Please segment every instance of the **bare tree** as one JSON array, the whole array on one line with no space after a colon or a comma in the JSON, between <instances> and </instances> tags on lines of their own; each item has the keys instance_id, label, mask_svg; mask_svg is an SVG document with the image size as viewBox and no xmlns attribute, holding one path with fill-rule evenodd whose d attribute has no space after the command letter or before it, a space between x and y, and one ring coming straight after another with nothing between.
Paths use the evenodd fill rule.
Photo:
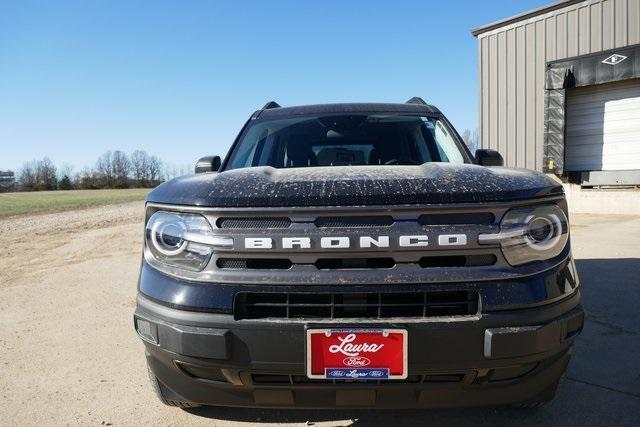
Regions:
<instances>
[{"instance_id":1,"label":"bare tree","mask_svg":"<svg viewBox=\"0 0 640 427\"><path fill-rule=\"evenodd\" d=\"M69 163L65 162L64 161L61 168L59 168L58 173L58 179L60 179L65 176L72 177L74 166Z\"/></svg>"},{"instance_id":2,"label":"bare tree","mask_svg":"<svg viewBox=\"0 0 640 427\"><path fill-rule=\"evenodd\" d=\"M98 188L99 181L96 172L85 166L82 171L77 174L74 179L74 187L82 189L94 189Z\"/></svg>"},{"instance_id":3,"label":"bare tree","mask_svg":"<svg viewBox=\"0 0 640 427\"><path fill-rule=\"evenodd\" d=\"M37 184L36 188L39 190L55 190L57 187L57 170L54 164L48 157L44 157L41 161L37 162L37 171L36 178Z\"/></svg>"},{"instance_id":4,"label":"bare tree","mask_svg":"<svg viewBox=\"0 0 640 427\"><path fill-rule=\"evenodd\" d=\"M161 181L162 177L163 165L161 160L156 156L150 156L148 164L146 174L146 178L148 181L149 185L157 185Z\"/></svg>"},{"instance_id":5,"label":"bare tree","mask_svg":"<svg viewBox=\"0 0 640 427\"><path fill-rule=\"evenodd\" d=\"M165 179L169 180L174 178L192 173L191 165L185 164L170 164L165 167Z\"/></svg>"},{"instance_id":6,"label":"bare tree","mask_svg":"<svg viewBox=\"0 0 640 427\"><path fill-rule=\"evenodd\" d=\"M36 172L37 166L36 161L32 161L24 164L18 175L18 180L20 187L22 191L31 191L35 190L36 184Z\"/></svg>"},{"instance_id":7,"label":"bare tree","mask_svg":"<svg viewBox=\"0 0 640 427\"><path fill-rule=\"evenodd\" d=\"M57 189L57 171L55 166L51 160L47 157L45 157L41 160L35 160L24 164L24 165L19 174L18 180L21 188L24 191L30 191L53 190Z\"/></svg>"},{"instance_id":8,"label":"bare tree","mask_svg":"<svg viewBox=\"0 0 640 427\"><path fill-rule=\"evenodd\" d=\"M472 138L472 151L474 151L480 148L480 143L478 130L477 128L473 131Z\"/></svg>"},{"instance_id":9,"label":"bare tree","mask_svg":"<svg viewBox=\"0 0 640 427\"><path fill-rule=\"evenodd\" d=\"M58 190L70 190L74 188L72 180L72 176L73 166L68 163L63 163L63 165L58 171Z\"/></svg>"},{"instance_id":10,"label":"bare tree","mask_svg":"<svg viewBox=\"0 0 640 427\"><path fill-rule=\"evenodd\" d=\"M100 182L99 186L103 188L124 188L128 187L128 177L130 170L130 162L126 154L127 153L117 150L113 152L109 151L100 156L96 164L96 174Z\"/></svg>"},{"instance_id":11,"label":"bare tree","mask_svg":"<svg viewBox=\"0 0 640 427\"><path fill-rule=\"evenodd\" d=\"M469 146L471 142L471 133L470 129L464 129L462 132L461 136L466 145Z\"/></svg>"},{"instance_id":12,"label":"bare tree","mask_svg":"<svg viewBox=\"0 0 640 427\"><path fill-rule=\"evenodd\" d=\"M477 130L473 131L468 129L463 129L461 136L463 140L469 149L472 153L476 151L479 147L478 138L478 134Z\"/></svg>"},{"instance_id":13,"label":"bare tree","mask_svg":"<svg viewBox=\"0 0 640 427\"><path fill-rule=\"evenodd\" d=\"M114 175L112 167L112 161L113 155L111 151L106 151L103 155L99 157L96 163L95 171L97 176L100 181L99 186L103 188L112 188L114 181Z\"/></svg>"},{"instance_id":14,"label":"bare tree","mask_svg":"<svg viewBox=\"0 0 640 427\"><path fill-rule=\"evenodd\" d=\"M129 181L128 183L130 168L131 170L130 162L127 155L123 151L116 150L112 156L112 168L114 182L113 183L114 187L119 188L127 188L129 185Z\"/></svg>"},{"instance_id":15,"label":"bare tree","mask_svg":"<svg viewBox=\"0 0 640 427\"><path fill-rule=\"evenodd\" d=\"M149 166L149 156L145 151L137 150L132 153L130 157L131 165L131 172L135 181L137 185L142 187L146 186L146 182L148 173L147 170Z\"/></svg>"},{"instance_id":16,"label":"bare tree","mask_svg":"<svg viewBox=\"0 0 640 427\"><path fill-rule=\"evenodd\" d=\"M170 180L178 176L177 168L175 164L165 164L164 169L164 179L166 180Z\"/></svg>"},{"instance_id":17,"label":"bare tree","mask_svg":"<svg viewBox=\"0 0 640 427\"><path fill-rule=\"evenodd\" d=\"M130 155L131 167L131 173L138 186L146 187L157 185L161 180L163 168L162 161L156 156L149 155L146 151L136 150Z\"/></svg>"}]
</instances>

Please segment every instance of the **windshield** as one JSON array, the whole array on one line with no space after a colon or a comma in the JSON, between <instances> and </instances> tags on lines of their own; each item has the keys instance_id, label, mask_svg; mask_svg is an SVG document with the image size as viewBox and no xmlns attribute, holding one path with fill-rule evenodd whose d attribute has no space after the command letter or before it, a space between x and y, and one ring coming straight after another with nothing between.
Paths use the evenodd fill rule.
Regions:
<instances>
[{"instance_id":1,"label":"windshield","mask_svg":"<svg viewBox=\"0 0 640 427\"><path fill-rule=\"evenodd\" d=\"M334 114L323 116L310 116L258 121L247 128L235 146L226 169L232 169L256 166L271 166L275 168L286 168L322 166L395 165L417 165L427 162L465 163L465 157L451 130L445 122L435 117L391 114Z\"/></svg>"}]
</instances>

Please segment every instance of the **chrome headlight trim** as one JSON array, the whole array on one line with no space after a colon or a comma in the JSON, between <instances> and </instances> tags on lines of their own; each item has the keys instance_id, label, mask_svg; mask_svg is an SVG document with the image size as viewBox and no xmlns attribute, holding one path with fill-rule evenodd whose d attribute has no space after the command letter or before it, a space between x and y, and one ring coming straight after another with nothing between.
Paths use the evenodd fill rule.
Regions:
<instances>
[{"instance_id":1,"label":"chrome headlight trim","mask_svg":"<svg viewBox=\"0 0 640 427\"><path fill-rule=\"evenodd\" d=\"M213 235L211 226L205 217L198 214L159 210L153 213L147 221L145 228L145 246L144 251L145 259L158 270L173 274L179 273L180 270L194 272L198 272L204 270L216 249L228 249L233 247L233 238Z\"/></svg>"},{"instance_id":2,"label":"chrome headlight trim","mask_svg":"<svg viewBox=\"0 0 640 427\"><path fill-rule=\"evenodd\" d=\"M569 230L568 220L564 212L557 204L547 204L528 207L516 208L509 210L502 219L499 232L491 234L482 234L478 236L478 244L499 244L505 258L509 264L515 266L535 261L549 259L560 254L568 242ZM532 225L536 222L540 223L537 227L549 228L549 231L543 230L543 239L534 238L532 234Z\"/></svg>"}]
</instances>

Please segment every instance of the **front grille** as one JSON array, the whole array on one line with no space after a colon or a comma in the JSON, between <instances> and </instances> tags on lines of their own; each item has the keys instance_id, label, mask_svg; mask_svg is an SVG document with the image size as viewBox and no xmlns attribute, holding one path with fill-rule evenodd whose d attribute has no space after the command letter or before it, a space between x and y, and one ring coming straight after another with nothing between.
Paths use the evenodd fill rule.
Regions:
<instances>
[{"instance_id":1,"label":"front grille","mask_svg":"<svg viewBox=\"0 0 640 427\"><path fill-rule=\"evenodd\" d=\"M338 228L353 227L369 227L390 226L394 224L394 219L390 216L340 216L338 217L320 217L316 219L315 224L318 227L334 227Z\"/></svg>"},{"instance_id":2,"label":"front grille","mask_svg":"<svg viewBox=\"0 0 640 427\"><path fill-rule=\"evenodd\" d=\"M346 269L386 269L393 268L396 264L393 258L384 257L386 258L322 258L317 260L315 264L316 268L323 270Z\"/></svg>"},{"instance_id":3,"label":"front grille","mask_svg":"<svg viewBox=\"0 0 640 427\"><path fill-rule=\"evenodd\" d=\"M319 270L382 269L391 269L398 265L394 258L388 257L350 258L319 258L312 264ZM492 254L476 254L472 255L446 255L422 257L416 263L422 268L463 267L477 267L495 265L497 258ZM244 270L274 270L289 269L298 264L287 258L219 258L216 262L217 267L221 269Z\"/></svg>"},{"instance_id":4,"label":"front grille","mask_svg":"<svg viewBox=\"0 0 640 427\"><path fill-rule=\"evenodd\" d=\"M466 255L444 256L436 256L422 257L419 261L419 265L423 268L448 267L458 267L485 266L494 265L497 259L495 255L491 254L477 254L475 255Z\"/></svg>"},{"instance_id":5,"label":"front grille","mask_svg":"<svg viewBox=\"0 0 640 427\"><path fill-rule=\"evenodd\" d=\"M447 316L476 315L478 311L478 293L474 291L424 291L426 292L350 293L254 293L244 292L236 294L234 304L234 319L288 318L293 319L340 319L355 318L384 319L402 317L417 318Z\"/></svg>"},{"instance_id":6,"label":"front grille","mask_svg":"<svg viewBox=\"0 0 640 427\"><path fill-rule=\"evenodd\" d=\"M219 268L224 269L245 270L243 269L274 270L284 270L292 268L292 262L288 259L257 258L252 258L246 259L242 258L219 258L216 263Z\"/></svg>"},{"instance_id":7,"label":"front grille","mask_svg":"<svg viewBox=\"0 0 640 427\"><path fill-rule=\"evenodd\" d=\"M494 223L495 218L494 214L487 212L473 212L469 213L455 213L433 214L429 214L421 215L418 220L419 224L424 225L435 225L439 226L458 225L490 225Z\"/></svg>"},{"instance_id":8,"label":"front grille","mask_svg":"<svg viewBox=\"0 0 640 427\"><path fill-rule=\"evenodd\" d=\"M211 235L233 241L232 246L217 249L205 268L198 272L184 272L189 280L235 284L306 285L340 285L351 283L360 285L397 284L409 285L417 283L433 284L503 280L506 271L518 274L505 260L499 245L479 245L477 235L498 233L500 220L511 206L468 205L462 206L335 207L313 208L260 208L235 210L223 209L205 209L202 213L213 227Z\"/></svg>"},{"instance_id":9,"label":"front grille","mask_svg":"<svg viewBox=\"0 0 640 427\"><path fill-rule=\"evenodd\" d=\"M244 218L240 217L236 218L232 217L225 217L223 218L219 218L216 222L218 228L225 229L278 229L289 228L291 225L291 219L287 217L250 217Z\"/></svg>"}]
</instances>

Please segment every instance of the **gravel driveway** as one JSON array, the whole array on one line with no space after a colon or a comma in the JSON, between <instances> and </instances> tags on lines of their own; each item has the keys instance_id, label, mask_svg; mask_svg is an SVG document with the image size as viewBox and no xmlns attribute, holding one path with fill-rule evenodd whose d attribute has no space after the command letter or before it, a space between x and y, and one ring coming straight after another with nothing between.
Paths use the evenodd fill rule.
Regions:
<instances>
[{"instance_id":1,"label":"gravel driveway","mask_svg":"<svg viewBox=\"0 0 640 427\"><path fill-rule=\"evenodd\" d=\"M302 411L207 408L188 412L161 405L153 395L147 379L142 345L133 330L132 321L142 234L143 203L132 203L76 211L0 219L0 233L3 243L0 252L0 418L2 425L39 424L138 425L143 424L242 425L248 422L281 424L350 425L483 425L584 425L603 424L632 425L640 420L640 254L640 217L579 215L572 218L574 252L582 281L583 300L588 316L584 332L577 343L566 381L558 399L549 406L536 410L517 410L506 408L489 408L454 410L370 411Z\"/></svg>"}]
</instances>

